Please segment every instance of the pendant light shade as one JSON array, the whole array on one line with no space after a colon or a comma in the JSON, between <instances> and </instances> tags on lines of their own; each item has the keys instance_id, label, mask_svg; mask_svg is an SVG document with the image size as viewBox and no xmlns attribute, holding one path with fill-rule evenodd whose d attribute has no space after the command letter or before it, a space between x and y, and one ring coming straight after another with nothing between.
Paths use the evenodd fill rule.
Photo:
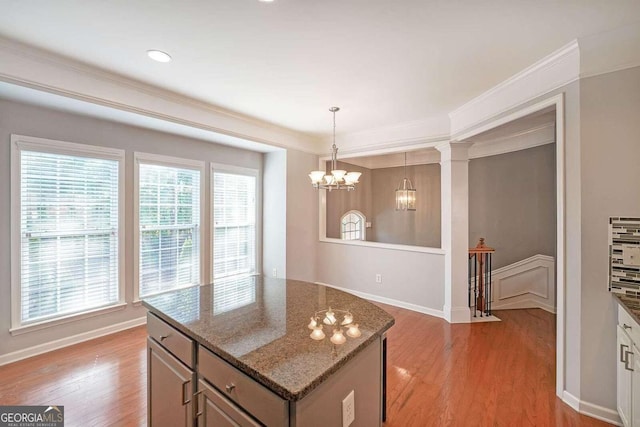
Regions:
<instances>
[{"instance_id":1,"label":"pendant light shade","mask_svg":"<svg viewBox=\"0 0 640 427\"><path fill-rule=\"evenodd\" d=\"M405 151L404 172L404 177L395 192L396 204L396 211L416 211L416 190L413 186L411 182L407 177L406 155Z\"/></svg>"}]
</instances>

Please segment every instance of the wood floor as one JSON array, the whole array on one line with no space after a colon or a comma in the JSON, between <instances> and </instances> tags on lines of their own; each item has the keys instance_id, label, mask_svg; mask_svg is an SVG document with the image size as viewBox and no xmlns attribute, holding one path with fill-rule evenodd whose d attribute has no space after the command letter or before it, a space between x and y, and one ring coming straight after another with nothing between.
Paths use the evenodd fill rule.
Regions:
<instances>
[{"instance_id":1,"label":"wood floor","mask_svg":"<svg viewBox=\"0 0 640 427\"><path fill-rule=\"evenodd\" d=\"M555 316L538 309L500 311L494 312L503 322L477 324L451 325L440 319L393 307L380 305L396 318L396 325L388 332L388 417L385 427L440 426L604 426L609 424L578 414L555 397ZM146 328L140 327L8 365L0 367L0 405L64 405L66 426L141 426L146 424Z\"/></svg>"}]
</instances>

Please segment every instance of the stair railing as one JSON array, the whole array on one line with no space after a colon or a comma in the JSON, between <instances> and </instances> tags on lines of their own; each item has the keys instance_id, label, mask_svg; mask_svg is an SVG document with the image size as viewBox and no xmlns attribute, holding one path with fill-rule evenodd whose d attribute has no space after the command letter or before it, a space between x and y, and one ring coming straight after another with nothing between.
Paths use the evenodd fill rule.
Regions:
<instances>
[{"instance_id":1,"label":"stair railing","mask_svg":"<svg viewBox=\"0 0 640 427\"><path fill-rule=\"evenodd\" d=\"M476 248L469 248L469 307L474 309L473 316L491 316L492 286L491 272L492 270L492 255L496 250L485 245L484 238L480 238Z\"/></svg>"}]
</instances>

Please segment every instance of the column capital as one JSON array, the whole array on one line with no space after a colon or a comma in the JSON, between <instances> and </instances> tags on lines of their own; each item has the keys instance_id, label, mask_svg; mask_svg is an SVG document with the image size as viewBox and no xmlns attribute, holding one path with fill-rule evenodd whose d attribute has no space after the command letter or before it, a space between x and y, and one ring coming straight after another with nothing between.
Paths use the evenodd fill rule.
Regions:
<instances>
[{"instance_id":1,"label":"column capital","mask_svg":"<svg viewBox=\"0 0 640 427\"><path fill-rule=\"evenodd\" d=\"M456 142L449 141L438 144L434 147L441 153L441 161L462 161L469 160L469 156L468 151L473 144L472 142Z\"/></svg>"}]
</instances>

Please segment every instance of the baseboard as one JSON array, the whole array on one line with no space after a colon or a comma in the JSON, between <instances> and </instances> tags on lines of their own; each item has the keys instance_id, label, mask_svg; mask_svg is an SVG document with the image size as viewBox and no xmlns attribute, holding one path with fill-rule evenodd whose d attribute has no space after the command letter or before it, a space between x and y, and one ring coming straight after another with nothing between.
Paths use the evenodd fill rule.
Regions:
<instances>
[{"instance_id":1,"label":"baseboard","mask_svg":"<svg viewBox=\"0 0 640 427\"><path fill-rule=\"evenodd\" d=\"M563 393L562 400L568 405L575 410L579 412L580 402L580 400L565 390Z\"/></svg>"},{"instance_id":2,"label":"baseboard","mask_svg":"<svg viewBox=\"0 0 640 427\"><path fill-rule=\"evenodd\" d=\"M105 327L49 342L20 350L0 356L0 366L4 365L35 356L48 352L111 334L146 324L146 317L137 318Z\"/></svg>"},{"instance_id":3,"label":"baseboard","mask_svg":"<svg viewBox=\"0 0 640 427\"><path fill-rule=\"evenodd\" d=\"M556 314L556 308L547 304L545 304L537 300L533 299L524 299L516 302L508 303L496 304L494 301L492 304L492 310L501 310L533 308L539 308L553 314Z\"/></svg>"},{"instance_id":4,"label":"baseboard","mask_svg":"<svg viewBox=\"0 0 640 427\"><path fill-rule=\"evenodd\" d=\"M443 311L405 302L398 300L367 293L320 282L314 282L317 284L333 288L352 294L361 298L394 306L440 318L445 318Z\"/></svg>"},{"instance_id":5,"label":"baseboard","mask_svg":"<svg viewBox=\"0 0 640 427\"><path fill-rule=\"evenodd\" d=\"M621 420L617 412L617 410L603 407L589 402L583 401L574 396L565 390L563 393L563 401L575 410L580 413L599 420L618 426L622 426Z\"/></svg>"}]
</instances>

